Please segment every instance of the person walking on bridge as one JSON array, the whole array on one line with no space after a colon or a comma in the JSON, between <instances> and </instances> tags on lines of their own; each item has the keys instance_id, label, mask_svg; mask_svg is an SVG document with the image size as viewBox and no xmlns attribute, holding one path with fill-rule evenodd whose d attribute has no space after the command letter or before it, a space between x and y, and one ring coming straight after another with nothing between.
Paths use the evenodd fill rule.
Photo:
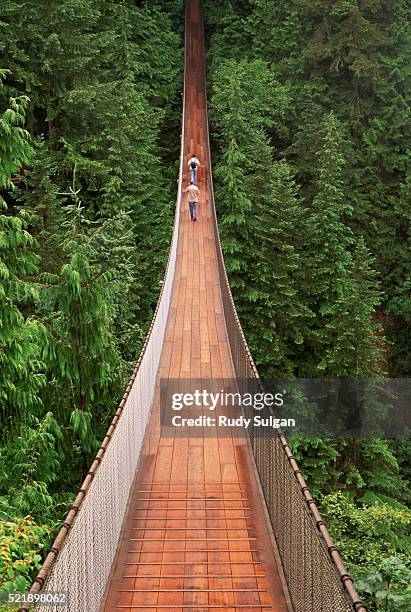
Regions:
<instances>
[{"instance_id":1,"label":"person walking on bridge","mask_svg":"<svg viewBox=\"0 0 411 612\"><path fill-rule=\"evenodd\" d=\"M192 156L189 161L188 164L190 171L190 178L193 184L196 185L197 181L197 169L200 165L200 163L198 159L195 154L192 154Z\"/></svg>"},{"instance_id":2,"label":"person walking on bridge","mask_svg":"<svg viewBox=\"0 0 411 612\"><path fill-rule=\"evenodd\" d=\"M190 181L190 185L185 189L188 194L188 199L190 216L192 221L197 221L198 207L199 196L200 192L198 188L193 181Z\"/></svg>"}]
</instances>

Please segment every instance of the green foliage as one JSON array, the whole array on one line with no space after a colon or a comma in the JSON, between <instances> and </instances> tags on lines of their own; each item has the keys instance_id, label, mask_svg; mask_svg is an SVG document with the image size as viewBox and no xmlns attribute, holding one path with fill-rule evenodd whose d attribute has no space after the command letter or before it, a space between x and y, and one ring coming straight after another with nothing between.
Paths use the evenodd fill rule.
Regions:
<instances>
[{"instance_id":1,"label":"green foliage","mask_svg":"<svg viewBox=\"0 0 411 612\"><path fill-rule=\"evenodd\" d=\"M402 560L396 557L390 557L382 560L378 568L368 569L364 569L358 572L356 576L358 589L365 598L365 602L371 611L376 610L388 612L405 612L410 609L411 603L411 570L410 563Z\"/></svg>"},{"instance_id":2,"label":"green foliage","mask_svg":"<svg viewBox=\"0 0 411 612\"><path fill-rule=\"evenodd\" d=\"M300 198L292 169L284 161L275 163L275 152L266 130L279 136L284 133L285 113L289 103L289 90L275 81L264 60L239 60L225 60L212 74L211 117L216 129L215 140L218 150L216 169L216 198L222 242L227 270L241 319L257 363L265 374L318 376L323 373L336 376L365 376L382 372L384 341L373 318L381 299L376 271L372 268L373 260L361 236L356 240L348 223L353 209L345 195L346 187L344 148L346 144L341 124L332 112L326 115L321 124L316 155L315 172L317 179L309 206Z\"/></svg>"},{"instance_id":3,"label":"green foliage","mask_svg":"<svg viewBox=\"0 0 411 612\"><path fill-rule=\"evenodd\" d=\"M0 64L8 83L0 91L0 103L5 110L0 118L0 413L2 429L0 507L6 548L0 548L0 569L6 567L7 588L26 588L49 530L21 517L29 513L45 524L59 516L83 472L118 398L126 372L136 358L153 311L166 258L174 204L182 65L182 2L89 0L36 1L6 0L0 4ZM206 0L207 34L217 206L227 268L239 313L261 372L277 376L372 376L385 372L409 375L411 338L409 145L410 141L410 64L409 7L405 0L336 1L232 0L224 4ZM335 538L352 566L366 565L360 586L375 609L406 610L409 580L403 558L409 551L409 503L410 450L407 440L294 440L294 453L309 478L310 487L322 502Z\"/></svg>"},{"instance_id":4,"label":"green foliage","mask_svg":"<svg viewBox=\"0 0 411 612\"><path fill-rule=\"evenodd\" d=\"M222 149L216 168L216 199L220 221L219 223L226 266L235 298L239 297L238 306L256 361L272 374L292 374L294 370L295 353L302 342L306 329L306 323L312 314L305 302L305 297L300 289L301 277L300 271L303 246L299 230L304 220L304 209L299 200L292 172L286 162L274 163L274 155L267 133L268 129L281 132L289 100L288 90L275 81L266 62L259 60L226 60L217 68L212 81L211 115L217 127L216 139Z\"/></svg>"},{"instance_id":5,"label":"green foliage","mask_svg":"<svg viewBox=\"0 0 411 612\"><path fill-rule=\"evenodd\" d=\"M46 244L53 242L61 221L61 193L66 194L66 204L74 202L66 185L75 183L75 191L80 190L87 205L87 218L110 220L120 210L130 213L128 230L133 232L135 267L139 274L124 291L131 299L126 305L131 325L147 329L158 294L159 281L163 274L173 217L172 210L175 198L175 160L178 156L179 116L174 114L174 106L179 103L182 69L181 37L173 31L168 13L158 3L138 5L128 0L118 3L107 0L67 0L57 8L42 2L34 15L34 3L28 2L16 27L9 27L5 35L14 43L4 49L5 60L13 67L15 89L23 82L32 84L30 126L42 142L36 144L33 165L20 185L19 201L32 212L34 234L41 242L38 253L42 255L42 271L56 273L56 258L49 257L52 250L60 254L60 249L42 248L46 236ZM137 342L133 351L128 340L121 341L127 361L136 360L141 344ZM13 19L20 3L6 2L4 22ZM31 57L41 42L50 38L54 40L46 50L39 48L35 59ZM10 57L10 47L21 50ZM130 297L139 287L138 300Z\"/></svg>"},{"instance_id":6,"label":"green foliage","mask_svg":"<svg viewBox=\"0 0 411 612\"><path fill-rule=\"evenodd\" d=\"M349 292L344 297L340 306L339 317L335 317L339 323L338 340L335 344L335 348L328 349L327 362L334 364L340 363L337 373L340 377L351 373L357 377L366 377L374 373L382 374L382 367L383 351L385 347L384 339L381 335L382 330L380 325L374 322L374 317L381 300L381 293L377 274L372 266L374 262L365 244L363 237L358 237L353 253L353 262L350 272L350 279ZM335 353L340 353L341 357Z\"/></svg>"},{"instance_id":7,"label":"green foliage","mask_svg":"<svg viewBox=\"0 0 411 612\"><path fill-rule=\"evenodd\" d=\"M312 337L313 369L306 365L307 375L317 375L321 372L334 376L365 375L377 367L374 363L378 361L378 344L371 320L379 301L375 276L367 249L361 237L357 243L354 258L350 248L354 240L352 231L346 222L353 208L346 202L343 175L345 160L343 153L342 126L331 112L324 120L321 147L318 153L318 178L308 221L309 243L309 272L311 271L311 288L310 305L316 316Z\"/></svg>"},{"instance_id":8,"label":"green foliage","mask_svg":"<svg viewBox=\"0 0 411 612\"><path fill-rule=\"evenodd\" d=\"M306 212L298 196L298 190L289 165L284 161L272 163L271 159L266 172L266 179L261 186L259 196L255 201L253 214L250 224L258 238L258 255L249 271L249 283L246 294L249 304L246 321L248 338L258 365L263 365L265 375L273 376L289 376L295 373L300 351L309 330L309 323L314 314L307 305L306 294L306 281L303 271L305 238L298 230L304 226Z\"/></svg>"},{"instance_id":9,"label":"green foliage","mask_svg":"<svg viewBox=\"0 0 411 612\"><path fill-rule=\"evenodd\" d=\"M32 112L29 125L30 129L39 127L38 122L46 121L50 138L55 138L54 129L55 121L59 120L59 100L72 86L73 82L84 82L96 69L96 62L99 52L98 41L95 31L100 15L97 4L94 0L65 0L57 5L44 0L23 2L19 0L13 1L2 2L0 10L1 40L0 51L3 62L12 72L16 88L27 93L32 101ZM41 117L36 116L35 109L41 110Z\"/></svg>"},{"instance_id":10,"label":"green foliage","mask_svg":"<svg viewBox=\"0 0 411 612\"><path fill-rule=\"evenodd\" d=\"M372 266L373 261L362 237L360 237L355 246L347 283L340 295L336 297L334 305L322 306L322 310L327 316L323 317L325 334L328 336L322 360L318 367L322 369L327 368L327 372L337 376L353 376L365 378L375 374L381 374L383 370L383 351L386 345L382 333L381 325L374 322L375 312L380 303L381 297L377 276Z\"/></svg>"},{"instance_id":11,"label":"green foliage","mask_svg":"<svg viewBox=\"0 0 411 612\"><path fill-rule=\"evenodd\" d=\"M98 225L92 239L93 261L102 269L110 270L112 275L110 293L110 319L113 335L120 354L130 367L134 366L137 350L141 345L144 338L144 327L141 323L141 310L145 305L140 296L143 292L143 282L141 268L136 268L136 263L141 257L141 251L136 247L131 214L120 210L110 218L101 221ZM159 273L160 262L152 263L151 269Z\"/></svg>"},{"instance_id":12,"label":"green foliage","mask_svg":"<svg viewBox=\"0 0 411 612\"><path fill-rule=\"evenodd\" d=\"M350 564L369 566L378 566L382 558L402 554L405 558L410 552L410 544L409 539L411 523L411 511L405 508L397 508L385 503L376 503L369 505L356 506L350 497L340 492L336 492L325 496L322 500L322 505L336 544L341 550L343 558Z\"/></svg>"},{"instance_id":13,"label":"green foliage","mask_svg":"<svg viewBox=\"0 0 411 612\"><path fill-rule=\"evenodd\" d=\"M94 242L98 239L99 233L91 223L82 218L82 210L80 205L66 207L66 221L61 225L62 239L62 251L65 261L57 274L43 273L40 278L43 284L40 288L38 307L45 323L41 349L43 359L49 369L50 383L54 387L56 411L62 423L67 424L67 414L75 436L79 440L83 451L90 454L97 444L91 426L92 418L98 418L98 410L102 408L109 391L116 398L123 382L121 358L116 348L110 323L113 294L113 273L95 262Z\"/></svg>"},{"instance_id":14,"label":"green foliage","mask_svg":"<svg viewBox=\"0 0 411 612\"><path fill-rule=\"evenodd\" d=\"M24 128L26 111L29 100L25 95L18 98L11 98L9 102L9 107L2 113L0 124L0 189L9 188L11 185L11 178L18 172L22 165L27 163L32 155L32 151L29 134ZM3 88L3 79L9 74L9 70L0 70L0 93ZM2 207L6 206L2 197L0 201Z\"/></svg>"},{"instance_id":15,"label":"green foliage","mask_svg":"<svg viewBox=\"0 0 411 612\"><path fill-rule=\"evenodd\" d=\"M211 115L215 120L219 131L218 136L223 150L221 160L216 169L216 199L221 220L220 227L227 268L232 286L243 290L247 285L246 273L250 256L251 232L250 221L255 203L254 199L257 186L262 186L264 182L263 167L270 163L270 151L264 129L275 124L269 112L271 107L275 108L281 117L285 110L287 99L285 91L276 84L266 64L260 61L239 61L227 60L218 69L213 80L213 94L211 102Z\"/></svg>"},{"instance_id":16,"label":"green foliage","mask_svg":"<svg viewBox=\"0 0 411 612\"><path fill-rule=\"evenodd\" d=\"M57 480L60 469L60 463L63 457L56 447L63 437L61 428L50 411L42 420L33 417L25 424L21 426L19 431L6 447L0 450L1 465L4 472L1 482L0 493L5 497L0 497L0 513L24 516L28 514L47 519L55 508L56 502L50 494L49 488L51 484Z\"/></svg>"},{"instance_id":17,"label":"green foliage","mask_svg":"<svg viewBox=\"0 0 411 612\"><path fill-rule=\"evenodd\" d=\"M357 588L370 610L400 611L409 609L411 586L411 569L409 564L410 546L411 512L406 507L391 501L383 502L377 499L372 503L356 506L351 497L340 492L335 492L322 498L322 506L334 540L349 568L353 572Z\"/></svg>"},{"instance_id":18,"label":"green foliage","mask_svg":"<svg viewBox=\"0 0 411 612\"><path fill-rule=\"evenodd\" d=\"M40 327L33 321L25 318L19 306L33 296L33 290L30 284L26 282L28 276L37 271L38 259L33 252L34 240L27 230L27 217L23 214L15 216L8 214L5 200L0 195L0 367L1 371L0 388L0 421L2 425L2 433L0 437L4 437L6 427L11 427L39 405L39 391L43 382L36 338ZM0 188L11 188L11 177L28 161L32 151L27 133L24 129L25 110L28 102L26 98L10 100L10 107L0 116Z\"/></svg>"},{"instance_id":19,"label":"green foliage","mask_svg":"<svg viewBox=\"0 0 411 612\"><path fill-rule=\"evenodd\" d=\"M18 591L23 592L29 590L31 583L31 576L33 569L40 569L42 554L48 543L50 530L47 526L39 525L30 517L0 520L0 589L7 591Z\"/></svg>"},{"instance_id":20,"label":"green foliage","mask_svg":"<svg viewBox=\"0 0 411 612\"><path fill-rule=\"evenodd\" d=\"M301 13L314 19L320 15L319 25L312 30L312 34L304 53L304 58L308 63L320 65L338 73L344 71L347 78L353 81L378 78L379 68L376 55L388 42L376 23L378 17L382 18L380 2L370 2L368 8L370 20L360 8L359 3L342 0L334 3L320 0L312 3L304 0L301 3Z\"/></svg>"},{"instance_id":21,"label":"green foliage","mask_svg":"<svg viewBox=\"0 0 411 612\"><path fill-rule=\"evenodd\" d=\"M314 289L321 315L328 315L331 306L343 291L348 270L351 265L351 257L349 248L353 241L352 232L345 222L344 215L350 214L352 210L345 200L342 172L345 164L345 160L342 150L341 126L332 112L324 118L321 147L317 154L319 159L318 165L319 169L315 195L312 202L312 210L309 220L309 229L311 236L312 261L315 268Z\"/></svg>"},{"instance_id":22,"label":"green foliage","mask_svg":"<svg viewBox=\"0 0 411 612\"><path fill-rule=\"evenodd\" d=\"M388 440L373 438L361 440L349 439L294 438L291 443L294 454L303 472L309 476L310 488L313 494L317 498L340 489L344 491L349 491L357 499L366 499L366 494L372 492L388 496L392 499L396 498L405 502L409 502L408 483L403 474L391 444Z\"/></svg>"},{"instance_id":23,"label":"green foliage","mask_svg":"<svg viewBox=\"0 0 411 612\"><path fill-rule=\"evenodd\" d=\"M379 307L379 320L386 318L384 327L391 343L384 348L391 358L390 372L406 376L410 365L410 322L402 313L407 312L410 247L409 165L410 121L410 67L409 4L403 0L388 3L383 0L368 2L295 2L259 0L238 0L222 7L211 1L205 3L210 42L209 61L213 90L220 85L213 79L227 58L266 62L279 85L287 88L293 102L280 130L268 130L276 159L285 156L292 164L308 207L314 206L314 198L327 209L326 197L336 204L333 219L322 218L321 223L337 232L328 236L328 248L323 241L323 249L343 259L326 261L325 271L333 267L348 269L353 244L361 235L376 261L373 265L384 284ZM350 292L349 284L339 275L329 295L331 303L345 284L347 296ZM329 121L328 145L324 145L324 119L332 110L334 134ZM326 166L334 166L333 180L327 188ZM302 370L309 375L315 375L315 367ZM316 361L320 363L321 345L319 341ZM217 126L219 118L210 115Z\"/></svg>"}]
</instances>

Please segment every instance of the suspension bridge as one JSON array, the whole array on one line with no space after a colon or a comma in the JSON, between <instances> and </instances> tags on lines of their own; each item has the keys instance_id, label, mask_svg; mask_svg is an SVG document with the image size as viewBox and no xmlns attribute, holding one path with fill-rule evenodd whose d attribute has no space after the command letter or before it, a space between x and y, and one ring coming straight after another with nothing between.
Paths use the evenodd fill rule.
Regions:
<instances>
[{"instance_id":1,"label":"suspension bridge","mask_svg":"<svg viewBox=\"0 0 411 612\"><path fill-rule=\"evenodd\" d=\"M284 436L241 438L230 436L162 436L159 421L159 379L259 379L237 316L226 275L215 213L207 116L202 1L190 0L186 8L184 88L179 179L174 229L167 267L156 311L138 362L116 414L86 478L33 585L31 593L68 593L66 606L34 606L38 610L66 610L70 612L153 611L222 611L331 612L366 611L333 543ZM202 163L199 173L200 204L197 224L190 220L184 196L189 177L187 160L194 152Z\"/></svg>"}]
</instances>

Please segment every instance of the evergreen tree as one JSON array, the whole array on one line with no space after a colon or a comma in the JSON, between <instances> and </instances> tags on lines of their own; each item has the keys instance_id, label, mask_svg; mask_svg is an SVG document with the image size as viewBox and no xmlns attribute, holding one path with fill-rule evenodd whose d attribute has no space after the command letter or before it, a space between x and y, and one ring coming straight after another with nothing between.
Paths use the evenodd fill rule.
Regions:
<instances>
[{"instance_id":1,"label":"evergreen tree","mask_svg":"<svg viewBox=\"0 0 411 612\"><path fill-rule=\"evenodd\" d=\"M36 240L35 249L40 261L40 269L55 272L62 265L61 236L58 229L64 220L64 214L62 208L62 198L59 194L60 190L56 182L58 178L59 166L54 154L49 149L44 139L35 139L32 141L34 153L30 161L30 166L25 169L24 175L20 177L18 186L14 193L15 202L23 214L29 215L31 231Z\"/></svg>"},{"instance_id":2,"label":"evergreen tree","mask_svg":"<svg viewBox=\"0 0 411 612\"><path fill-rule=\"evenodd\" d=\"M402 241L396 240L396 254L391 253L391 257L395 262L391 274L395 279L393 294L388 303L387 311L390 316L395 318L388 326L390 337L395 343L392 349L392 361L394 362L397 375L406 375L411 369L411 276L408 265L411 257L411 181L408 177L406 182L401 185L400 197L394 201L395 206L394 211L396 218L396 235L402 237Z\"/></svg>"},{"instance_id":3,"label":"evergreen tree","mask_svg":"<svg viewBox=\"0 0 411 612\"><path fill-rule=\"evenodd\" d=\"M311 306L317 317L313 331L313 341L314 367L328 372L327 351L338 345L338 317L342 300L349 295L350 289L349 275L352 264L350 249L353 240L351 231L344 221L344 215L351 212L344 196L342 174L344 159L342 151L341 127L332 112L324 119L323 144L318 154L319 160L319 175L317 183L317 193L313 200L311 213L308 220L308 228L310 239L310 247L308 272L311 289ZM310 374L310 364L307 364L308 372Z\"/></svg>"},{"instance_id":4,"label":"evergreen tree","mask_svg":"<svg viewBox=\"0 0 411 612\"><path fill-rule=\"evenodd\" d=\"M29 417L26 423L17 430L17 434L0 452L5 477L2 481L0 490L2 494L6 496L8 508L14 514L25 516L29 515L38 519L50 520L50 514L55 514L56 501L51 494L51 487L56 481L61 471L61 463L64 458L57 448L57 443L62 440L62 430L54 418L52 413L48 412L43 418Z\"/></svg>"},{"instance_id":5,"label":"evergreen tree","mask_svg":"<svg viewBox=\"0 0 411 612\"><path fill-rule=\"evenodd\" d=\"M284 161L274 163L270 160L265 192L261 191L260 197L255 203L255 213L251 224L258 236L259 256L250 272L250 285L247 289L247 297L253 308L249 310L247 320L247 337L257 365L261 365L263 373L269 376L290 376L297 370L308 327L309 320L314 316L306 304L307 292L304 288L304 227L307 212L298 197L298 190L289 165Z\"/></svg>"},{"instance_id":6,"label":"evergreen tree","mask_svg":"<svg viewBox=\"0 0 411 612\"><path fill-rule=\"evenodd\" d=\"M24 215L13 216L8 213L6 203L0 194L0 367L1 371L0 384L0 402L1 436L4 437L8 428L22 420L31 411L36 410L40 402L39 391L43 382L37 342L39 327L34 321L25 317L21 308L33 295L32 286L27 282L27 278L36 272L38 261L33 251L34 241L27 229L27 220ZM32 152L28 133L23 129L28 98L11 98L9 108L4 111L0 118L0 189L9 191L12 187L11 178L28 162ZM1 77L6 75L2 70Z\"/></svg>"},{"instance_id":7,"label":"evergreen tree","mask_svg":"<svg viewBox=\"0 0 411 612\"><path fill-rule=\"evenodd\" d=\"M252 203L245 188L244 165L246 158L239 148L234 138L229 143L222 159L222 164L216 172L216 178L220 180L220 186L216 191L216 198L219 203L220 213L222 220L219 224L226 268L230 278L230 283L234 290L240 291L246 287L246 282L244 275L248 268L248 264L249 226L247 222L252 208Z\"/></svg>"},{"instance_id":8,"label":"evergreen tree","mask_svg":"<svg viewBox=\"0 0 411 612\"><path fill-rule=\"evenodd\" d=\"M286 90L278 86L271 74L266 63L261 61L241 61L227 60L221 65L214 78L211 105L211 113L217 124L223 151L216 170L216 202L220 220L219 224L226 266L234 292L247 290L248 284L248 272L251 268L253 257L258 257L257 237L251 231L255 202L260 198L260 190L265 189L266 173L272 161L272 154L265 132L267 128L279 125L289 102ZM275 121L272 113L274 108L278 116Z\"/></svg>"},{"instance_id":9,"label":"evergreen tree","mask_svg":"<svg viewBox=\"0 0 411 612\"><path fill-rule=\"evenodd\" d=\"M215 75L226 57L265 60L280 83L289 87L293 102L282 131L269 132L272 144L282 150L297 170L297 178L303 197L310 203L317 192L316 184L320 167L315 155L321 145L321 118L332 109L344 132L345 181L344 188L345 201L355 212L346 222L357 237L363 235L368 247L376 258L375 265L384 281L383 310L397 294L397 287L403 285L409 266L409 206L404 206L403 190L409 165L410 119L410 7L406 0L361 2L331 2L320 0L313 2L270 2L266 0L237 0L222 8L208 1L205 14L209 29L211 73ZM391 369L403 373L409 371L408 323L390 307L390 316L386 326L393 344Z\"/></svg>"},{"instance_id":10,"label":"evergreen tree","mask_svg":"<svg viewBox=\"0 0 411 612\"><path fill-rule=\"evenodd\" d=\"M395 325L391 324L391 329L389 329L391 337L397 338L401 335L401 343L398 339L396 345L391 351L392 357L395 361L397 375L401 374L405 375L411 370L411 276L409 275L398 289L397 294L390 303L388 312L395 315Z\"/></svg>"},{"instance_id":11,"label":"evergreen tree","mask_svg":"<svg viewBox=\"0 0 411 612\"><path fill-rule=\"evenodd\" d=\"M388 440L375 438L365 439L346 438L336 439L304 438L294 438L291 445L295 456L302 470L309 478L310 488L315 498L320 499L325 495L338 490L349 492L356 501L367 500L373 503L384 502L395 504L396 499L406 504L410 501L408 482L403 476L396 456Z\"/></svg>"},{"instance_id":12,"label":"evergreen tree","mask_svg":"<svg viewBox=\"0 0 411 612\"><path fill-rule=\"evenodd\" d=\"M130 214L120 210L112 217L98 224L93 242L93 260L101 269L110 270L112 278L110 301L110 319L115 340L121 356L126 362L130 370L138 358L144 338L145 331L140 322L141 318L141 303L140 296L142 289L141 271L135 267L139 254L135 246L135 238Z\"/></svg>"},{"instance_id":13,"label":"evergreen tree","mask_svg":"<svg viewBox=\"0 0 411 612\"><path fill-rule=\"evenodd\" d=\"M130 1L119 3L104 0L98 29L101 48L101 63L98 79L90 80L89 84L73 88L62 103L68 123L65 133L66 149L70 163L76 165L78 185L87 190L88 211L97 219L107 219L115 215L119 209L130 212L130 230L135 233L135 264L144 280L140 285L145 289L139 294L141 325L148 326L158 294L158 282L163 274L173 217L172 208L175 197L175 174L172 167L170 172L161 157L162 150L159 144L159 137L166 114L177 98L181 52L179 48L180 39L171 29L169 18L156 7L143 6L138 8Z\"/></svg>"},{"instance_id":14,"label":"evergreen tree","mask_svg":"<svg viewBox=\"0 0 411 612\"><path fill-rule=\"evenodd\" d=\"M300 3L303 16L311 16L310 25L316 24L312 31L310 39L304 54L307 61L322 64L323 69L329 69L338 74L343 73L346 79L352 79L355 84L355 89L358 89L358 79L376 78L378 74L378 63L376 58L377 52L387 44L387 40L378 26L378 21L383 16L383 12L386 7L380 0L372 0L366 3L354 1L343 1L331 2L327 0L318 0L314 2L304 0Z\"/></svg>"},{"instance_id":15,"label":"evergreen tree","mask_svg":"<svg viewBox=\"0 0 411 612\"><path fill-rule=\"evenodd\" d=\"M373 374L381 374L383 370L383 361L384 339L381 335L381 326L375 323L375 313L381 299L381 294L372 265L373 260L370 255L362 237L357 242L353 256L353 263L349 278L348 291L341 296L336 304L334 317L326 325L327 330L337 340L326 350L324 361L327 365L329 372L338 377L351 376L365 378Z\"/></svg>"},{"instance_id":16,"label":"evergreen tree","mask_svg":"<svg viewBox=\"0 0 411 612\"><path fill-rule=\"evenodd\" d=\"M248 149L247 142L254 143L256 131L251 129L253 119L237 90L238 106L243 108L245 140L236 139L236 157L241 160L241 190L252 204L252 231L246 227L249 250L240 251L230 281L236 284L236 269L243 268L243 289L234 293L238 312L261 372L277 372L271 357L288 355L287 369L302 376L376 376L388 369L404 375L410 370L409 263L410 229L408 172L410 132L410 7L406 0L336 1L321 0L296 2L257 0L235 0L222 7L211 1L205 2L209 44L208 61L211 77L214 174L218 182L225 177L227 144L222 134L225 121L240 110L233 107L223 120L224 104L231 98L223 65L232 57L230 78L244 59L250 64L263 59L292 100L280 126L264 126L274 160L285 156L295 172L300 189L300 201L309 209L304 229L310 248L303 249L294 235L291 241L295 250L270 251L267 233L274 237L280 220L272 221L274 211L264 184L270 182L268 169L263 180L257 165L252 166L256 148ZM346 530L346 515L355 517L356 529L342 540L346 556L355 550L355 562L364 562L363 547L358 547L355 539L366 533L367 550L378 551L372 562L386 575L381 553L395 529L393 518L402 504L410 502L407 487L409 458L405 441L305 439L292 441L293 450L317 499L329 493L335 510L331 527L336 537ZM296 321L306 323L301 353L287 332L290 319L282 312L282 333L277 337L269 323L277 325L275 283L295 290L304 299L288 301L281 295L288 308L308 306L316 316ZM342 490L352 502L341 512L338 500ZM289 245L290 226L281 225L281 234ZM382 321L390 342L386 342L376 321ZM288 264L299 262L300 268L287 275ZM264 112L269 119L274 107L272 101ZM389 541L391 553L396 554L401 548ZM255 73L255 90L259 89L261 74ZM256 249L250 235L262 238ZM284 266L279 269L272 264L281 257ZM380 535L384 521L389 521L386 534ZM257 215L267 220L267 227L257 222ZM219 91L225 99L213 106ZM236 233L234 244L241 243L241 232ZM270 155L265 152L266 168L270 167ZM220 208L224 192L216 200ZM282 201L289 201L283 188Z\"/></svg>"},{"instance_id":17,"label":"evergreen tree","mask_svg":"<svg viewBox=\"0 0 411 612\"><path fill-rule=\"evenodd\" d=\"M32 93L30 123L36 134L44 133L36 143L33 167L20 183L19 201L23 210L31 210L33 234L37 237L42 271L56 272L65 258L56 237L62 220L60 192L66 192L66 205L72 201L72 195L65 190L72 177L73 164L76 168L76 190L80 189L87 203L86 215L91 219L107 220L115 216L119 210L130 212L128 231L134 234L135 278L128 287L124 278L122 294L130 299L122 312L131 318L117 328L118 334L127 329L126 336L117 340L129 362L135 359L141 342L130 345L129 336L134 328L139 338L150 322L158 295L159 281L163 276L172 225L178 143L171 152L168 140L180 131L180 116L173 117L174 127L167 125L170 111L179 100L182 70L181 37L172 31L170 18L158 3L136 6L131 0L115 3L108 0L91 0L84 3L68 0L57 8L42 2L34 16L34 4L29 2L20 21L13 21L21 3L6 2L3 11L6 44L0 54L16 68L15 88L26 82ZM39 46L45 39L49 45L47 57ZM53 73L47 81L45 73L52 69ZM166 130L165 144L159 142Z\"/></svg>"},{"instance_id":18,"label":"evergreen tree","mask_svg":"<svg viewBox=\"0 0 411 612\"><path fill-rule=\"evenodd\" d=\"M1 31L0 56L7 67L12 70L14 82L13 90L23 90L30 96L31 106L28 125L31 133L36 135L45 131L55 148L60 135L58 127L64 119L64 115L60 114L62 97L72 88L74 83L85 83L96 70L99 51L98 42L95 31L99 16L98 4L97 0L63 0L57 4L46 0L8 0L0 4L0 25Z\"/></svg>"},{"instance_id":19,"label":"evergreen tree","mask_svg":"<svg viewBox=\"0 0 411 612\"><path fill-rule=\"evenodd\" d=\"M377 327L373 322L376 308L380 301L377 281L363 237L357 239L354 257L350 248L355 238L346 222L352 210L345 200L343 178L344 158L342 151L341 126L331 113L325 120L323 145L319 155L319 176L317 184L317 193L313 200L313 209L308 223L311 237L309 265L312 276L312 306L318 317L313 332L315 362L318 369L334 376L366 376L373 372L381 371L382 359L382 339L377 336Z\"/></svg>"},{"instance_id":20,"label":"evergreen tree","mask_svg":"<svg viewBox=\"0 0 411 612\"><path fill-rule=\"evenodd\" d=\"M341 289L342 282L351 263L349 248L353 241L352 233L345 222L346 216L352 212L345 198L342 173L345 163L342 147L341 125L331 112L324 120L323 127L323 140L321 149L318 153L319 163L319 174L317 182L317 192L312 204L312 210L309 222L312 239L312 255L316 279L315 293L320 299L331 300Z\"/></svg>"},{"instance_id":21,"label":"evergreen tree","mask_svg":"<svg viewBox=\"0 0 411 612\"><path fill-rule=\"evenodd\" d=\"M60 423L71 424L75 438L79 440L83 453L92 453L96 444L95 433L99 432L99 425L106 408L108 390L113 400L119 392L123 381L121 360L116 348L110 325L111 286L112 274L92 261L93 249L93 233L83 226L81 207L73 205L66 210L67 218L61 229L64 235L63 249L66 259L58 274L43 273L39 279L45 284L41 291L41 301L39 305L46 327L42 340L42 350L43 358L49 369L50 383L54 392L53 404Z\"/></svg>"}]
</instances>

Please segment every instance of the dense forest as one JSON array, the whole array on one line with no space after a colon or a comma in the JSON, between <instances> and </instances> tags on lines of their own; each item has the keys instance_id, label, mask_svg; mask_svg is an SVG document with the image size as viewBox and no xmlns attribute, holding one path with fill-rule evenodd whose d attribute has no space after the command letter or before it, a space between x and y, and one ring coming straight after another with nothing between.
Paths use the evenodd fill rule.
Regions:
<instances>
[{"instance_id":1,"label":"dense forest","mask_svg":"<svg viewBox=\"0 0 411 612\"><path fill-rule=\"evenodd\" d=\"M85 0L4 0L0 5L0 437L0 588L26 590L102 439L136 360L155 308L171 236L178 166L183 68L184 3L180 0L137 1ZM410 10L406 0L230 0L224 3L204 1L206 32L209 112L217 213L228 275L241 322L260 374L267 377L409 377L411 372L411 221L410 134L411 60ZM409 439L303 439L293 440L293 450L348 567L371 610L405 610L410 608L411 446Z\"/></svg>"},{"instance_id":2,"label":"dense forest","mask_svg":"<svg viewBox=\"0 0 411 612\"><path fill-rule=\"evenodd\" d=\"M13 1L0 2L0 207L0 397L0 581L2 588L26 590L54 532L79 488L122 395L154 312L166 261L174 213L176 176L178 167L183 65L183 8L181 2L113 2L109 0Z\"/></svg>"}]
</instances>

